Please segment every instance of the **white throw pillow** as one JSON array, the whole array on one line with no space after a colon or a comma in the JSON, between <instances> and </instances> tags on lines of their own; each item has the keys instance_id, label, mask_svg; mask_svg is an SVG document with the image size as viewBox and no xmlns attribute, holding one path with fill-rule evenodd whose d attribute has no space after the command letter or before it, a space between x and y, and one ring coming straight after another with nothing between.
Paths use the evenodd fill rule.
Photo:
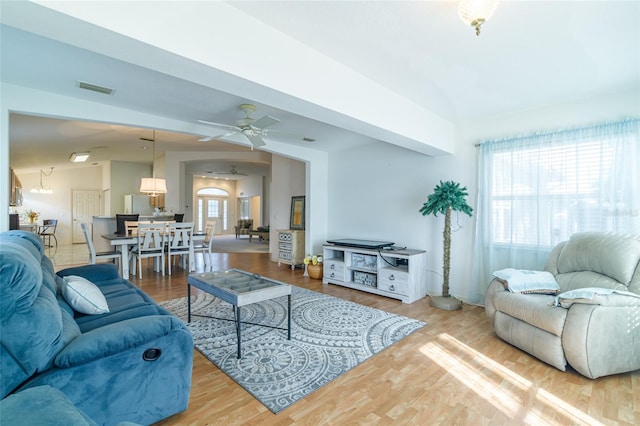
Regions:
<instances>
[{"instance_id":1,"label":"white throw pillow","mask_svg":"<svg viewBox=\"0 0 640 426\"><path fill-rule=\"evenodd\" d=\"M530 293L557 294L560 287L551 273L546 271L541 271L519 270L511 268L496 271L492 274L497 278L507 283L509 291L516 293Z\"/></svg>"},{"instance_id":2,"label":"white throw pillow","mask_svg":"<svg viewBox=\"0 0 640 426\"><path fill-rule=\"evenodd\" d=\"M109 312L108 304L104 296L97 286L83 277L70 275L63 278L65 283L62 290L63 297L75 311L91 315L107 313Z\"/></svg>"}]
</instances>

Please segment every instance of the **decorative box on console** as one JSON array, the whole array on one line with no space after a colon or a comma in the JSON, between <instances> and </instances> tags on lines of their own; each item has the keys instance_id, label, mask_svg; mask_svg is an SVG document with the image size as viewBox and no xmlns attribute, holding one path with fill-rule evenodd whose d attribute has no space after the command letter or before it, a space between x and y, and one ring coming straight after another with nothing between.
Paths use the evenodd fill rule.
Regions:
<instances>
[{"instance_id":1,"label":"decorative box on console","mask_svg":"<svg viewBox=\"0 0 640 426\"><path fill-rule=\"evenodd\" d=\"M373 271L377 269L377 256L358 253L351 253L352 261L352 267L357 268L365 269Z\"/></svg>"}]
</instances>

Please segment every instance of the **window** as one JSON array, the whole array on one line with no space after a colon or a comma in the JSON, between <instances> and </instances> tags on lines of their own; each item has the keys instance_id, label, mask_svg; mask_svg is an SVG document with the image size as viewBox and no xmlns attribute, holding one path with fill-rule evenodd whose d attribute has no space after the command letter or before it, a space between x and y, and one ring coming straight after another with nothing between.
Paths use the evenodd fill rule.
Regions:
<instances>
[{"instance_id":1,"label":"window","mask_svg":"<svg viewBox=\"0 0 640 426\"><path fill-rule=\"evenodd\" d=\"M249 202L249 198L244 197L238 199L238 209L239 219L249 219L249 213L250 215L249 208L250 204Z\"/></svg>"},{"instance_id":2,"label":"window","mask_svg":"<svg viewBox=\"0 0 640 426\"><path fill-rule=\"evenodd\" d=\"M556 146L545 145L493 153L491 181L492 240L497 243L536 244L553 246L575 232L616 228L610 222L616 212L615 194L602 194L602 184L611 180L614 173L614 147L605 142L584 141Z\"/></svg>"},{"instance_id":3,"label":"window","mask_svg":"<svg viewBox=\"0 0 640 426\"><path fill-rule=\"evenodd\" d=\"M636 232L640 230L639 148L638 119L576 131L567 131L482 144L479 164L481 187L479 198L488 201L488 213L491 243L544 246L550 247L566 239L573 233L585 231L603 231Z\"/></svg>"}]
</instances>

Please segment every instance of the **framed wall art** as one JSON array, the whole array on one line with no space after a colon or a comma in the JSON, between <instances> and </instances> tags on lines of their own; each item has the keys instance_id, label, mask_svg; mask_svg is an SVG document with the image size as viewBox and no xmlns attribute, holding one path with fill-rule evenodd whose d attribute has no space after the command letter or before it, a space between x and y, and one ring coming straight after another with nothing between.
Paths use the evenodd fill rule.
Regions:
<instances>
[{"instance_id":1,"label":"framed wall art","mask_svg":"<svg viewBox=\"0 0 640 426\"><path fill-rule=\"evenodd\" d=\"M305 196L293 196L291 202L290 227L290 229L297 230L305 230Z\"/></svg>"}]
</instances>

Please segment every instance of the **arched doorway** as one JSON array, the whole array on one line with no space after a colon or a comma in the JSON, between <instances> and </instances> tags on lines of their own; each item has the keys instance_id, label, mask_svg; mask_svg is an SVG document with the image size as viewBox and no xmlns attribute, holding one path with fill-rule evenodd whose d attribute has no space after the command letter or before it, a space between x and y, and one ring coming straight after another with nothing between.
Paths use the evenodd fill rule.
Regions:
<instances>
[{"instance_id":1,"label":"arched doorway","mask_svg":"<svg viewBox=\"0 0 640 426\"><path fill-rule=\"evenodd\" d=\"M210 187L208 188L203 188L197 191L196 198L195 226L198 231L204 231L206 223L210 221L216 222L215 229L216 234L226 234L228 229L229 203L229 193L222 189Z\"/></svg>"}]
</instances>

